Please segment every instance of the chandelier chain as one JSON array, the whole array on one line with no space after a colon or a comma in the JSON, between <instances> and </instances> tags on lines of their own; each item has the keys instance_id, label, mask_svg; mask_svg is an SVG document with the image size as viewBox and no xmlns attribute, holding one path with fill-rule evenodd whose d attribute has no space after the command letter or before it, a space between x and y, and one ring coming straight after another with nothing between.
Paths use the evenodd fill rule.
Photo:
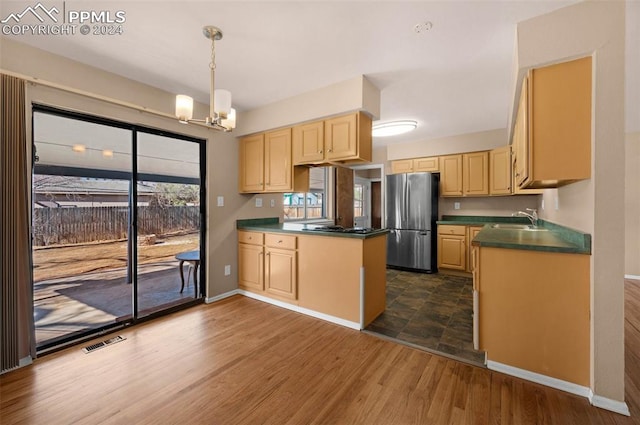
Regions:
<instances>
[{"instance_id":1,"label":"chandelier chain","mask_svg":"<svg viewBox=\"0 0 640 425\"><path fill-rule=\"evenodd\" d=\"M209 65L210 67L210 69L215 70L216 66L215 59L215 42L213 38L211 40L211 61Z\"/></svg>"}]
</instances>

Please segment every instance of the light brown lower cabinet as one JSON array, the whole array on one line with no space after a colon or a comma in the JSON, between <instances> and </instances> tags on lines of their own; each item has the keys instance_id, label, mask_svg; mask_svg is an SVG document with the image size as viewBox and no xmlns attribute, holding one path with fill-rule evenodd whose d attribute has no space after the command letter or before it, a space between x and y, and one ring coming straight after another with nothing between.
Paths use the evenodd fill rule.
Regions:
<instances>
[{"instance_id":1,"label":"light brown lower cabinet","mask_svg":"<svg viewBox=\"0 0 640 425\"><path fill-rule=\"evenodd\" d=\"M438 225L438 249L437 253L438 263L438 269L443 268L455 270L465 271L467 267L466 256L467 249L466 238L466 226L460 225Z\"/></svg>"},{"instance_id":2,"label":"light brown lower cabinet","mask_svg":"<svg viewBox=\"0 0 640 425\"><path fill-rule=\"evenodd\" d=\"M238 230L239 288L248 292L287 303L351 323L347 326L364 328L386 309L386 234L363 239L346 237L312 236Z\"/></svg>"},{"instance_id":3,"label":"light brown lower cabinet","mask_svg":"<svg viewBox=\"0 0 640 425\"><path fill-rule=\"evenodd\" d=\"M248 232L240 231L238 234L238 264L239 286L244 289L263 292L264 288L264 249L263 245L264 235L258 232Z\"/></svg>"},{"instance_id":4,"label":"light brown lower cabinet","mask_svg":"<svg viewBox=\"0 0 640 425\"><path fill-rule=\"evenodd\" d=\"M297 281L297 237L290 235L242 231L238 231L238 263L239 277L238 284L240 288L286 301L295 303L298 294Z\"/></svg>"},{"instance_id":5,"label":"light brown lower cabinet","mask_svg":"<svg viewBox=\"0 0 640 425\"><path fill-rule=\"evenodd\" d=\"M293 300L297 300L297 254L296 250L297 240L295 236L279 234L265 234L265 291L272 295Z\"/></svg>"},{"instance_id":6,"label":"light brown lower cabinet","mask_svg":"<svg viewBox=\"0 0 640 425\"><path fill-rule=\"evenodd\" d=\"M472 272L472 249L471 242L484 226L450 225L438 225L438 268L468 272Z\"/></svg>"},{"instance_id":7,"label":"light brown lower cabinet","mask_svg":"<svg viewBox=\"0 0 640 425\"><path fill-rule=\"evenodd\" d=\"M479 348L485 351L488 360L586 387L590 385L590 255L485 247L480 247L477 251L474 285L478 300L478 337Z\"/></svg>"}]
</instances>

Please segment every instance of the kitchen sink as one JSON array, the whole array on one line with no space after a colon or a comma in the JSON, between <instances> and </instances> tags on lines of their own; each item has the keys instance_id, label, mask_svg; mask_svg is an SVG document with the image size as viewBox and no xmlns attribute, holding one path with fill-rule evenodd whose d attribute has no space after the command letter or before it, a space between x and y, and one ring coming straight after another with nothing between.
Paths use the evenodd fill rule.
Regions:
<instances>
[{"instance_id":1,"label":"kitchen sink","mask_svg":"<svg viewBox=\"0 0 640 425\"><path fill-rule=\"evenodd\" d=\"M502 223L495 224L491 224L491 228L496 229L513 230L536 231L548 231L548 229L541 227L530 225L524 224Z\"/></svg>"}]
</instances>

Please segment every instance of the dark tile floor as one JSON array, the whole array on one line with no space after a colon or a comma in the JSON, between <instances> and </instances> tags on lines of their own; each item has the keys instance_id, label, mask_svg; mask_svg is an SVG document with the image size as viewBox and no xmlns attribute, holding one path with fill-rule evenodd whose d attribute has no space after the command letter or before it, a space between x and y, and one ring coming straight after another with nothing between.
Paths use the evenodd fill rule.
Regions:
<instances>
[{"instance_id":1,"label":"dark tile floor","mask_svg":"<svg viewBox=\"0 0 640 425\"><path fill-rule=\"evenodd\" d=\"M473 350L473 318L472 279L468 277L439 274L426 274L388 269L386 296L387 307L384 313L366 328L369 331L387 336L397 340L440 352L477 364L484 364L484 353Z\"/></svg>"}]
</instances>

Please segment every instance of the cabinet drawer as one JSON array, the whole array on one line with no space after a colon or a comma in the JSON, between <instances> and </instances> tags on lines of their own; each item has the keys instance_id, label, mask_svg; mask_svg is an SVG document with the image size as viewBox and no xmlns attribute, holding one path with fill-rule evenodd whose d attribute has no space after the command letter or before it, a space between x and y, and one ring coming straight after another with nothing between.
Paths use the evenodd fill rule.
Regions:
<instances>
[{"instance_id":1,"label":"cabinet drawer","mask_svg":"<svg viewBox=\"0 0 640 425\"><path fill-rule=\"evenodd\" d=\"M265 245L271 247L295 250L296 248L297 238L296 236L281 234L271 234L267 233L265 236Z\"/></svg>"},{"instance_id":2,"label":"cabinet drawer","mask_svg":"<svg viewBox=\"0 0 640 425\"><path fill-rule=\"evenodd\" d=\"M256 245L262 245L263 243L264 234L259 232L239 231L238 234L238 242L241 243Z\"/></svg>"},{"instance_id":3,"label":"cabinet drawer","mask_svg":"<svg viewBox=\"0 0 640 425\"><path fill-rule=\"evenodd\" d=\"M457 235L465 236L466 230L466 226L456 225L439 225L438 228L438 234Z\"/></svg>"}]
</instances>

